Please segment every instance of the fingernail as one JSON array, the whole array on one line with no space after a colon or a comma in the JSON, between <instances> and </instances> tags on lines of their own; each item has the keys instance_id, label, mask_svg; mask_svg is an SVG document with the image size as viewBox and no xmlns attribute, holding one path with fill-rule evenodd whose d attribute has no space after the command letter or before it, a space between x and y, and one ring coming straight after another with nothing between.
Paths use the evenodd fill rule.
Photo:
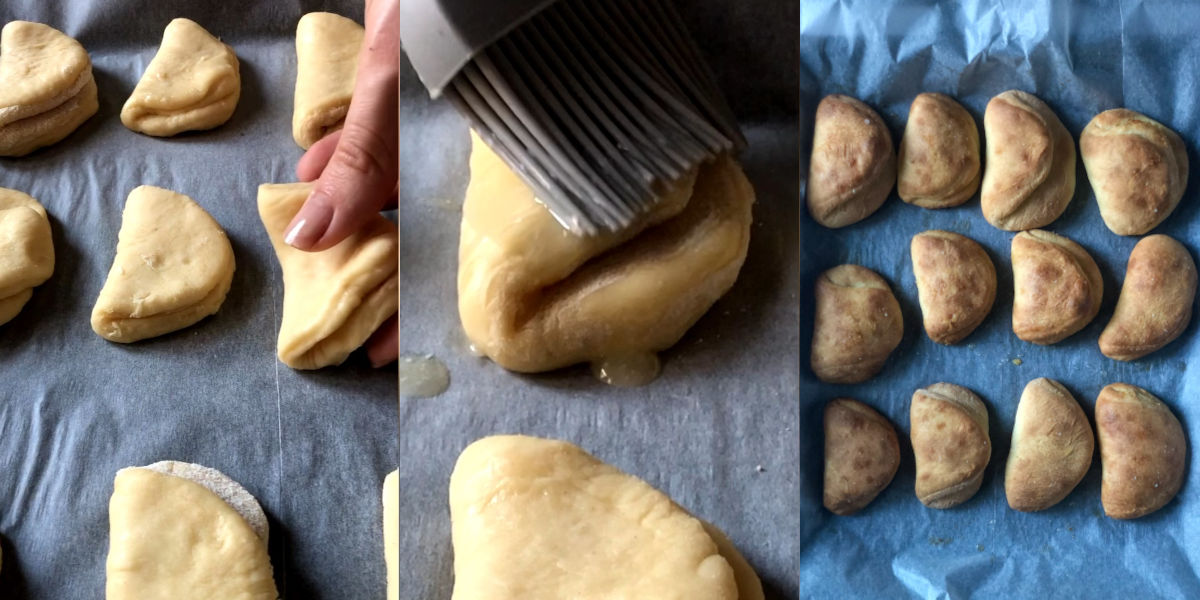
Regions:
<instances>
[{"instance_id":1,"label":"fingernail","mask_svg":"<svg viewBox=\"0 0 1200 600\"><path fill-rule=\"evenodd\" d=\"M314 192L307 200L299 212L294 218L284 237L285 243L297 249L306 250L310 249L320 240L327 230L332 219L333 212L325 198Z\"/></svg>"}]
</instances>

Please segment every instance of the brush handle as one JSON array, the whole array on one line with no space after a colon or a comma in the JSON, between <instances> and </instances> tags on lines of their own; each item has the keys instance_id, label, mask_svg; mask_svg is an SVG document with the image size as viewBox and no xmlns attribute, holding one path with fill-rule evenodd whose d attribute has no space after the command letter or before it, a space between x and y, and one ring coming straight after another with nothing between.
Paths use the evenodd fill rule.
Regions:
<instances>
[{"instance_id":1,"label":"brush handle","mask_svg":"<svg viewBox=\"0 0 1200 600\"><path fill-rule=\"evenodd\" d=\"M442 91L470 60L480 51L495 42L558 0L400 0L400 32L402 45L421 80L434 98L440 97Z\"/></svg>"}]
</instances>

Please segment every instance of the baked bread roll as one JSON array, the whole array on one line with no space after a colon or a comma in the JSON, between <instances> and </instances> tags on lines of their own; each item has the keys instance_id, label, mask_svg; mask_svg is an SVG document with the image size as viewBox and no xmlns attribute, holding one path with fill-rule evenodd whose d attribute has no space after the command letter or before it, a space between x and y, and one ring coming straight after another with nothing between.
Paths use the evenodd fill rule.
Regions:
<instances>
[{"instance_id":1,"label":"baked bread roll","mask_svg":"<svg viewBox=\"0 0 1200 600\"><path fill-rule=\"evenodd\" d=\"M241 486L218 471L204 466L165 460L146 467L131 467L118 471L109 505L110 536L106 570L106 600L143 600L149 598L195 599L236 598L250 600L275 600L278 596L267 551L268 522L258 502Z\"/></svg>"},{"instance_id":2,"label":"baked bread roll","mask_svg":"<svg viewBox=\"0 0 1200 600\"><path fill-rule=\"evenodd\" d=\"M238 60L232 48L219 40L198 24L186 18L177 18L168 23L159 49L121 111L121 121L129 129L152 136L167 137L187 131L212 129L225 123L232 117L240 97L241 83Z\"/></svg>"},{"instance_id":3,"label":"baked bread roll","mask_svg":"<svg viewBox=\"0 0 1200 600\"><path fill-rule=\"evenodd\" d=\"M987 410L981 399L968 389L953 384L938 383L914 392L910 408L911 441L915 457L916 472L915 493L921 502L931 508L943 509L952 507L966 501L978 491L991 454Z\"/></svg>"},{"instance_id":4,"label":"baked bread roll","mask_svg":"<svg viewBox=\"0 0 1200 600\"><path fill-rule=\"evenodd\" d=\"M5 324L17 315L32 296L32 290L49 279L55 269L55 256L50 223L45 209L31 196L15 190L0 188L0 325Z\"/></svg>"},{"instance_id":5,"label":"baked bread roll","mask_svg":"<svg viewBox=\"0 0 1200 600\"><path fill-rule=\"evenodd\" d=\"M964 204L979 188L981 178L979 133L973 117L958 103L948 96L936 93L921 93L912 101L906 128L900 144L897 188L899 196L904 202L931 209L952 207Z\"/></svg>"},{"instance_id":6,"label":"baked bread roll","mask_svg":"<svg viewBox=\"0 0 1200 600\"><path fill-rule=\"evenodd\" d=\"M1108 228L1119 235L1142 235L1153 229L1165 220L1179 204L1187 185L1188 161L1185 145L1179 135L1156 121L1134 111L1120 108L1102 112L1089 122L1080 136L1080 154L1095 194L1101 215Z\"/></svg>"},{"instance_id":7,"label":"baked bread roll","mask_svg":"<svg viewBox=\"0 0 1200 600\"><path fill-rule=\"evenodd\" d=\"M824 97L819 104L816 113L813 144L807 188L807 207L813 219L827 228L841 228L865 219L879 209L886 200L896 180L896 164L892 139L886 124L875 111L857 99L837 94Z\"/></svg>"},{"instance_id":8,"label":"baked bread roll","mask_svg":"<svg viewBox=\"0 0 1200 600\"><path fill-rule=\"evenodd\" d=\"M492 436L472 443L459 456L450 479L449 498L454 558L454 600L534 600L634 598L670 598L704 600L761 600L764 596L758 577L725 536L640 479L615 469L568 442L520 436Z\"/></svg>"},{"instance_id":9,"label":"baked bread roll","mask_svg":"<svg viewBox=\"0 0 1200 600\"><path fill-rule=\"evenodd\" d=\"M1060 502L1077 486L1090 468L1094 449L1094 439L1091 427L1083 410L1066 388L1056 381L1044 378L1038 378L1028 383L1021 396L1016 412L1011 445L1006 465L1004 485L1009 506L1016 510L1029 512L1044 510Z\"/></svg>"},{"instance_id":10,"label":"baked bread roll","mask_svg":"<svg viewBox=\"0 0 1200 600\"><path fill-rule=\"evenodd\" d=\"M987 162L982 182L981 205L985 220L1001 230L1018 231L1044 227L1058 218L1065 210L1074 194L1075 184L1075 148L1072 136L1051 109L1036 96L1017 90L1010 90L991 98L985 111L984 125L987 142Z\"/></svg>"},{"instance_id":11,"label":"baked bread roll","mask_svg":"<svg viewBox=\"0 0 1200 600\"><path fill-rule=\"evenodd\" d=\"M1115 519L1134 519L1156 511L1174 498L1182 486L1187 449L1187 441L1179 420L1163 402L1145 390L1128 384L1116 383L1105 387L1100 393L1095 406L1095 417L1100 449L1102 468L1101 500L1106 514Z\"/></svg>"},{"instance_id":12,"label":"baked bread roll","mask_svg":"<svg viewBox=\"0 0 1200 600\"><path fill-rule=\"evenodd\" d=\"M1159 350L1181 335L1190 322L1197 289L1197 268L1189 252L1182 244L1165 235L1153 235L1140 240L1131 252L1122 289L1112 318L1100 335L1099 346L1104 355L1117 360L1130 361Z\"/></svg>"},{"instance_id":13,"label":"baked bread roll","mask_svg":"<svg viewBox=\"0 0 1200 600\"><path fill-rule=\"evenodd\" d=\"M46 25L23 21L14 21L7 24L0 33L0 157L18 157L61 141L98 111L97 89L88 53L77 41Z\"/></svg>"},{"instance_id":14,"label":"baked bread roll","mask_svg":"<svg viewBox=\"0 0 1200 600\"><path fill-rule=\"evenodd\" d=\"M950 232L931 230L915 235L910 244L915 279L926 332L933 341L942 344L954 344L965 338L981 324L990 312L996 296L997 278L995 267L987 253L979 244L964 236Z\"/></svg>"},{"instance_id":15,"label":"baked bread roll","mask_svg":"<svg viewBox=\"0 0 1200 600\"><path fill-rule=\"evenodd\" d=\"M824 413L824 449L825 463L823 497L825 507L837 515L848 515L860 511L890 484L899 466L900 452L897 434L889 421L875 410L860 402L847 398L838 398L827 404Z\"/></svg>"},{"instance_id":16,"label":"baked bread roll","mask_svg":"<svg viewBox=\"0 0 1200 600\"><path fill-rule=\"evenodd\" d=\"M1011 258L1014 277L1014 296L1012 318L1013 331L1020 339L1042 345L1049 345L1062 340L1084 328L1098 313L1103 295L1103 284L1099 268L1085 249L1065 237L1041 230L1017 233L1012 242Z\"/></svg>"},{"instance_id":17,"label":"baked bread roll","mask_svg":"<svg viewBox=\"0 0 1200 600\"><path fill-rule=\"evenodd\" d=\"M618 358L651 354L670 348L734 284L748 251L754 190L734 159L725 155L677 183L652 210L626 231L583 237L572 235L536 200L534 193L478 136L473 136L470 180L464 203L459 251L458 308L464 331L477 350L508 370L537 373L584 362L599 363Z\"/></svg>"},{"instance_id":18,"label":"baked bread roll","mask_svg":"<svg viewBox=\"0 0 1200 600\"><path fill-rule=\"evenodd\" d=\"M820 274L815 286L815 309L810 364L815 376L828 383L857 383L868 380L880 371L891 352L899 345L903 335L903 320L898 301L885 280L873 271L857 265L841 265Z\"/></svg>"}]
</instances>

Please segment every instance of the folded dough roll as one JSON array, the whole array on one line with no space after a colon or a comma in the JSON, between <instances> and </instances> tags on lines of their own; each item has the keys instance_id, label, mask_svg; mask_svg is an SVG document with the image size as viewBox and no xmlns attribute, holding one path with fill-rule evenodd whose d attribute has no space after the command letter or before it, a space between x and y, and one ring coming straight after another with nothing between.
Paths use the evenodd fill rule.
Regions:
<instances>
[{"instance_id":1,"label":"folded dough roll","mask_svg":"<svg viewBox=\"0 0 1200 600\"><path fill-rule=\"evenodd\" d=\"M340 364L398 310L398 235L396 225L379 214L360 230L333 247L321 252L306 252L293 248L284 241L285 229L312 191L312 183L261 184L258 194L259 213L280 262L285 287L282 319L278 339L278 355L280 360L294 369L315 369Z\"/></svg>"},{"instance_id":2,"label":"folded dough roll","mask_svg":"<svg viewBox=\"0 0 1200 600\"><path fill-rule=\"evenodd\" d=\"M46 25L23 21L14 21L7 24L0 33L0 156L17 157L60 141L98 111L97 90L88 53L77 41Z\"/></svg>"},{"instance_id":3,"label":"folded dough roll","mask_svg":"<svg viewBox=\"0 0 1200 600\"><path fill-rule=\"evenodd\" d=\"M455 600L534 600L635 598L693 600L762 600L763 590L755 572L720 530L692 515L651 485L595 458L577 446L563 441L511 435L483 438L464 449L451 475L449 491L455 578L453 596Z\"/></svg>"},{"instance_id":4,"label":"folded dough roll","mask_svg":"<svg viewBox=\"0 0 1200 600\"><path fill-rule=\"evenodd\" d=\"M106 600L140 600L159 598L207 600L221 598L252 600L274 600L278 597L267 549L267 520L256 500L241 486L218 471L203 466L165 460L146 467L131 467L118 471L109 505L110 537L106 568Z\"/></svg>"},{"instance_id":5,"label":"folded dough roll","mask_svg":"<svg viewBox=\"0 0 1200 600\"><path fill-rule=\"evenodd\" d=\"M212 129L225 123L234 113L240 96L241 86L239 63L232 48L221 42L202 27L189 19L177 18L170 22L165 30L160 48L121 111L121 122L131 130L153 136L166 137L186 131Z\"/></svg>"},{"instance_id":6,"label":"folded dough roll","mask_svg":"<svg viewBox=\"0 0 1200 600\"><path fill-rule=\"evenodd\" d=\"M651 212L625 232L587 237L574 236L557 223L532 192L486 144L473 135L470 181L463 207L458 274L459 314L466 334L477 349L503 367L514 371L537 372L614 357L661 351L673 345L734 284L748 250L754 191L734 158L723 156L673 186Z\"/></svg>"},{"instance_id":7,"label":"folded dough roll","mask_svg":"<svg viewBox=\"0 0 1200 600\"><path fill-rule=\"evenodd\" d=\"M364 38L364 29L352 20L328 12L315 12L304 15L299 21L296 34L297 74L294 101L293 136L297 144L306 149L330 133L340 129L348 111L356 80L358 57Z\"/></svg>"},{"instance_id":8,"label":"folded dough roll","mask_svg":"<svg viewBox=\"0 0 1200 600\"><path fill-rule=\"evenodd\" d=\"M44 283L52 274L56 263L50 225L45 209L33 198L19 191L0 188L0 325L6 323L17 315L31 297L33 288Z\"/></svg>"},{"instance_id":9,"label":"folded dough roll","mask_svg":"<svg viewBox=\"0 0 1200 600\"><path fill-rule=\"evenodd\" d=\"M91 327L99 335L113 342L128 343L169 333L189 326L218 311L230 288L235 267L233 251L227 236L216 221L189 197L164 189L151 186L140 186L130 192L123 214L114 261L91 315Z\"/></svg>"}]
</instances>

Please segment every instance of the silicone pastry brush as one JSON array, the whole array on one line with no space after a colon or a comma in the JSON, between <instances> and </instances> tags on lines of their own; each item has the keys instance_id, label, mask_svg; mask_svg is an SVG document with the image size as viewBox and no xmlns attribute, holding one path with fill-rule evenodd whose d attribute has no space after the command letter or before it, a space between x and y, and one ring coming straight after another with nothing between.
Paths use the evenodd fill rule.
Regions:
<instances>
[{"instance_id":1,"label":"silicone pastry brush","mask_svg":"<svg viewBox=\"0 0 1200 600\"><path fill-rule=\"evenodd\" d=\"M562 226L581 236L621 230L653 206L662 187L718 154L743 149L745 142L732 113L671 0L401 0L401 42L421 80L434 98L445 97L465 115L480 135L530 186Z\"/></svg>"}]
</instances>

